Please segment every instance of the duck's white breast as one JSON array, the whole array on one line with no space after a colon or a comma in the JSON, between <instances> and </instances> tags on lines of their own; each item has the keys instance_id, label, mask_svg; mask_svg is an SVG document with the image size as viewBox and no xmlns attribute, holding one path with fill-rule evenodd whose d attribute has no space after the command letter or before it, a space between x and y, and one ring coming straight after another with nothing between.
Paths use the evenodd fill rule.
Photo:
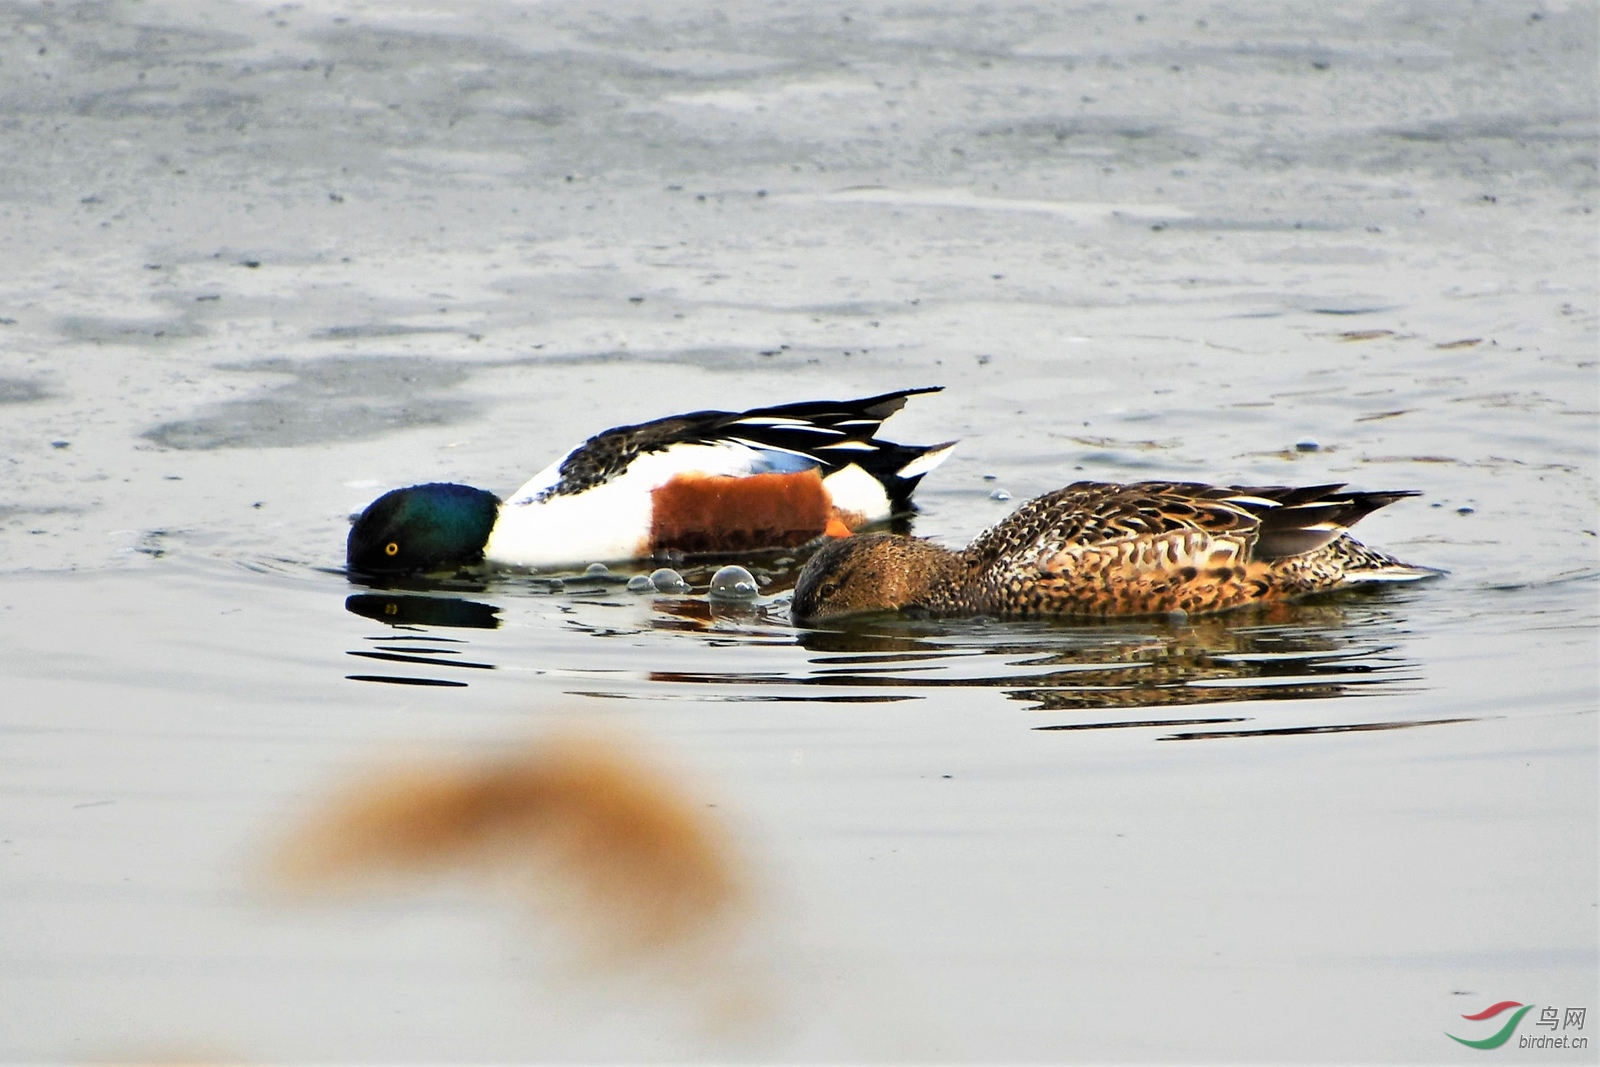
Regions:
<instances>
[{"instance_id":1,"label":"duck's white breast","mask_svg":"<svg viewBox=\"0 0 1600 1067\"><path fill-rule=\"evenodd\" d=\"M741 444L727 442L714 445L684 444L636 457L621 475L577 493L551 495L539 500L539 494L557 484L563 457L532 478L501 506L500 514L484 551L488 562L501 566L542 568L581 567L591 563L647 558L651 553L652 491L681 475L744 475L763 469L762 453Z\"/></svg>"}]
</instances>

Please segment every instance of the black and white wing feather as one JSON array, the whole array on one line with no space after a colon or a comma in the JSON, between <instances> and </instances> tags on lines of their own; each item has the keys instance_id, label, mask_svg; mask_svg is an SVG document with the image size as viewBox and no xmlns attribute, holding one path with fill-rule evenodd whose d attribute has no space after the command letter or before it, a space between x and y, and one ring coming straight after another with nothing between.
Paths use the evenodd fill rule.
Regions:
<instances>
[{"instance_id":1,"label":"black and white wing feather","mask_svg":"<svg viewBox=\"0 0 1600 1067\"><path fill-rule=\"evenodd\" d=\"M884 421L903 407L909 396L940 391L940 386L902 390L855 400L802 402L737 412L699 411L611 429L590 438L560 461L555 478L535 491L537 500L581 493L621 476L638 457L687 445L741 445L751 450L754 464L750 471L820 469L824 478L854 463L880 481L896 507L905 507L918 480L941 461L955 442L931 446L912 446L881 440L875 436Z\"/></svg>"}]
</instances>

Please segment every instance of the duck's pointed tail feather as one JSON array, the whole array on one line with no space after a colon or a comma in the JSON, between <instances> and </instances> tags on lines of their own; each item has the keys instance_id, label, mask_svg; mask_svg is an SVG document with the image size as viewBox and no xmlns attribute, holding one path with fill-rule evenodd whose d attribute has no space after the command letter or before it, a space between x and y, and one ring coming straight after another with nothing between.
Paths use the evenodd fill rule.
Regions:
<instances>
[{"instance_id":1,"label":"duck's pointed tail feather","mask_svg":"<svg viewBox=\"0 0 1600 1067\"><path fill-rule=\"evenodd\" d=\"M892 513L899 514L912 510L911 497L921 479L947 459L958 442L951 441L929 446L912 446L883 441L875 441L875 453L862 455L857 462L882 485L889 498Z\"/></svg>"},{"instance_id":2,"label":"duck's pointed tail feather","mask_svg":"<svg viewBox=\"0 0 1600 1067\"><path fill-rule=\"evenodd\" d=\"M946 460L958 442L954 440L934 445L911 448L917 454L895 472L896 476L903 480L915 481L930 472Z\"/></svg>"},{"instance_id":3,"label":"duck's pointed tail feather","mask_svg":"<svg viewBox=\"0 0 1600 1067\"><path fill-rule=\"evenodd\" d=\"M787 453L799 460L820 463L826 479L845 474L853 467L872 477L887 497L891 514L911 510L911 496L919 481L948 457L956 441L925 446L903 444L878 438L883 421L902 409L909 397L942 390L942 385L904 389L874 396L842 401L810 401L764 408L726 416L715 428L718 433L754 447ZM865 501L878 494L865 479L860 485L865 494L862 501L835 501L844 507L875 515L882 507L882 501L870 506ZM834 487L841 490L845 482L835 482Z\"/></svg>"},{"instance_id":4,"label":"duck's pointed tail feather","mask_svg":"<svg viewBox=\"0 0 1600 1067\"><path fill-rule=\"evenodd\" d=\"M944 386L926 386L898 390L870 397L839 401L805 401L752 410L745 415L764 415L806 420L828 425L836 425L842 420L871 420L880 423L902 409L910 396L943 391Z\"/></svg>"},{"instance_id":5,"label":"duck's pointed tail feather","mask_svg":"<svg viewBox=\"0 0 1600 1067\"><path fill-rule=\"evenodd\" d=\"M1400 499L1418 495L1416 491L1345 491L1340 483L1303 488L1261 487L1237 489L1239 496L1232 499L1250 508L1260 521L1254 554L1257 559L1269 560L1308 553L1333 543L1365 516Z\"/></svg>"}]
</instances>

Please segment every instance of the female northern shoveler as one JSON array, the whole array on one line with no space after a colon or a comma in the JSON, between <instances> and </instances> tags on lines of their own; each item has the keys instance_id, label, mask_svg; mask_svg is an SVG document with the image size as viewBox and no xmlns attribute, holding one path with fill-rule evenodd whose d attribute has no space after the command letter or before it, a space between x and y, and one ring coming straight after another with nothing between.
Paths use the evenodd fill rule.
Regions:
<instances>
[{"instance_id":1,"label":"female northern shoveler","mask_svg":"<svg viewBox=\"0 0 1600 1067\"><path fill-rule=\"evenodd\" d=\"M1441 572L1406 564L1354 541L1345 531L1362 517L1415 491L1343 492L1340 484L1305 487L1217 487L1194 483L1145 482L1126 485L1080 482L1031 500L958 553L917 538L887 536L852 537L826 545L805 565L796 583L790 614L797 624L873 611L906 610L932 615L1095 616L1215 612L1259 602L1284 600L1361 583L1416 580Z\"/></svg>"},{"instance_id":2,"label":"female northern shoveler","mask_svg":"<svg viewBox=\"0 0 1600 1067\"><path fill-rule=\"evenodd\" d=\"M955 443L914 447L876 439L881 423L904 406L907 397L943 387L902 390L859 400L804 402L739 412L701 411L608 430L585 441L529 480L508 501L466 485L435 483L388 491L355 520L347 542L349 570L378 576L436 571L477 563L544 568L651 557L663 552L720 553L797 546L828 532L844 534L910 509L910 496L921 477L944 460Z\"/></svg>"}]
</instances>

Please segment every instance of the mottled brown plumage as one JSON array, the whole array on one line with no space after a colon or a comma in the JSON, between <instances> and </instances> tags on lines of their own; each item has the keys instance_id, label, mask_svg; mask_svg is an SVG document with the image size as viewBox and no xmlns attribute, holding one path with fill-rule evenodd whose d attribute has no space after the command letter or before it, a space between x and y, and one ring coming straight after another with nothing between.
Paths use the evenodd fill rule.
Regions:
<instances>
[{"instance_id":1,"label":"mottled brown plumage","mask_svg":"<svg viewBox=\"0 0 1600 1067\"><path fill-rule=\"evenodd\" d=\"M1345 530L1369 512L1415 492L1347 492L1339 484L1304 487L1220 487L1194 483L1148 482L1125 485L1083 482L1034 498L958 553L919 539L887 536L853 537L826 546L811 559L797 580L791 614L797 623L883 610L910 610L939 616L1124 616L1181 611L1196 614L1300 597L1358 583L1413 580L1435 574L1359 544Z\"/></svg>"}]
</instances>

